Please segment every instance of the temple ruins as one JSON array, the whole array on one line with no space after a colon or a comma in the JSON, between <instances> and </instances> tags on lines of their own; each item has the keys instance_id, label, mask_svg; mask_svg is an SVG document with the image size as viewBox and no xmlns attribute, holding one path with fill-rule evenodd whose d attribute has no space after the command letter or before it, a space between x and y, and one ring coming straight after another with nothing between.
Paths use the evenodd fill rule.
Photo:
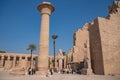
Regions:
<instances>
[{"instance_id":1,"label":"temple ruins","mask_svg":"<svg viewBox=\"0 0 120 80\"><path fill-rule=\"evenodd\" d=\"M119 51L120 45L120 11L120 1L114 1L109 7L109 14L108 16L104 18L98 17L96 19L89 23L87 23L81 28L83 29L78 29L74 34L74 45L73 47L68 53L69 58L73 57L72 58L70 61L71 65L73 64L73 62L75 67L75 63L79 63L84 69L84 64L81 64L85 62L86 57L87 57L87 61L88 69L87 67L88 72L86 73L97 74L105 75L114 74L120 74L120 57L119 59L120 53L120 49ZM84 46L86 43L86 47Z\"/></svg>"},{"instance_id":2,"label":"temple ruins","mask_svg":"<svg viewBox=\"0 0 120 80\"><path fill-rule=\"evenodd\" d=\"M114 1L109 7L109 14L105 18L99 17L98 17L91 22L85 24L82 28L83 29L78 29L73 35L74 41L73 45L74 45L67 53L66 55L63 55L63 53L62 49L59 49L59 55L55 57L56 59L56 64L55 66L58 72L59 72L64 69L69 69L75 71L78 69L82 70L81 71L81 74L91 75L95 74L100 75L116 75L120 74L120 28L120 1ZM49 17L52 11L53 12L54 11L54 7L49 3L44 2L38 6L38 10L40 10L42 16L41 23L40 43L39 46L39 54L37 55L33 55L32 60L32 67L36 68L38 70L37 74L41 74L41 72L46 72L49 68L53 68L53 63L54 59L52 55L51 57L49 54ZM25 74L27 70L30 66L30 56L29 54L5 53L0 53L0 71L5 71L13 73L16 71L18 72L22 71Z\"/></svg>"}]
</instances>

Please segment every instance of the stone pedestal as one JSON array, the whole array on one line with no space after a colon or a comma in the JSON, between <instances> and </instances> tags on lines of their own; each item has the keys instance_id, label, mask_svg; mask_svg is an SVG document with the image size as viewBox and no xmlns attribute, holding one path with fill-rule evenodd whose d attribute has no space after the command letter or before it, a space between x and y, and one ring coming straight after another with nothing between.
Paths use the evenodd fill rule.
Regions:
<instances>
[{"instance_id":1,"label":"stone pedestal","mask_svg":"<svg viewBox=\"0 0 120 80\"><path fill-rule=\"evenodd\" d=\"M87 75L93 75L92 69L88 68L87 71Z\"/></svg>"},{"instance_id":2,"label":"stone pedestal","mask_svg":"<svg viewBox=\"0 0 120 80\"><path fill-rule=\"evenodd\" d=\"M41 15L42 19L41 17L41 23L40 38L39 50L38 55L38 66L37 64L38 72L36 73L41 74L43 74L47 72L48 70L48 61L49 47L49 19L51 12L55 11L54 10L54 7L48 2L44 2L41 4L37 6L39 7L37 7L39 11L40 11L42 16Z\"/></svg>"}]
</instances>

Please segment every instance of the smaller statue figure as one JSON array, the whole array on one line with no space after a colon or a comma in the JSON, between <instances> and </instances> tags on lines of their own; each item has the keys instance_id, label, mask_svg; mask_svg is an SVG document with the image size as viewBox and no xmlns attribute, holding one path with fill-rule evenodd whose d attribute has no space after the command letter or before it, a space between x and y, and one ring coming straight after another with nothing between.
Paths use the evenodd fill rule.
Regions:
<instances>
[{"instance_id":1,"label":"smaller statue figure","mask_svg":"<svg viewBox=\"0 0 120 80\"><path fill-rule=\"evenodd\" d=\"M63 52L62 49L59 49L59 56L63 56Z\"/></svg>"}]
</instances>

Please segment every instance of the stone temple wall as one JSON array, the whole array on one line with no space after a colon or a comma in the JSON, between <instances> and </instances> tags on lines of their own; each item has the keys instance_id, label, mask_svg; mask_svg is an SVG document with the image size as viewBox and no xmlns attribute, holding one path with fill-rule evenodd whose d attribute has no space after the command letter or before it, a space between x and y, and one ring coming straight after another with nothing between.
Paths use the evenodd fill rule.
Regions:
<instances>
[{"instance_id":1,"label":"stone temple wall","mask_svg":"<svg viewBox=\"0 0 120 80\"><path fill-rule=\"evenodd\" d=\"M94 20L91 22L84 25L82 29L77 30L74 34L74 38L73 57L73 62L79 62L83 61L84 57L84 43L89 42L90 51L91 65L93 72L93 73L98 74L106 74L104 75L113 74L120 74L120 41L120 1L114 1L109 7L109 15L105 18L101 18L99 17Z\"/></svg>"},{"instance_id":2,"label":"stone temple wall","mask_svg":"<svg viewBox=\"0 0 120 80\"><path fill-rule=\"evenodd\" d=\"M98 19L96 19L91 23L90 24L89 29L89 33L90 47L91 61L92 68L94 73L97 74L104 74L103 60L102 49L101 42L101 38L100 34L99 29Z\"/></svg>"},{"instance_id":3,"label":"stone temple wall","mask_svg":"<svg viewBox=\"0 0 120 80\"><path fill-rule=\"evenodd\" d=\"M0 53L0 71L8 71L9 72L18 68L21 69L27 70L30 66L30 54L25 54L11 53ZM32 55L31 67L36 67L36 61L37 55Z\"/></svg>"},{"instance_id":4,"label":"stone temple wall","mask_svg":"<svg viewBox=\"0 0 120 80\"><path fill-rule=\"evenodd\" d=\"M74 34L74 44L73 51L74 49L73 56L73 62L78 62L83 61L84 57L84 45L88 40L88 25L90 24L85 24L82 29L77 30ZM79 56L79 57L78 58L78 56Z\"/></svg>"},{"instance_id":5,"label":"stone temple wall","mask_svg":"<svg viewBox=\"0 0 120 80\"><path fill-rule=\"evenodd\" d=\"M91 60L93 71L98 74L120 74L120 60L118 56L120 56L120 49L119 51L120 45L120 35L119 37L120 33L120 14L118 13L114 14L110 14L109 19L107 18L102 18L98 17L96 20L95 19L93 24L92 22L90 28L89 26L90 42Z\"/></svg>"},{"instance_id":6,"label":"stone temple wall","mask_svg":"<svg viewBox=\"0 0 120 80\"><path fill-rule=\"evenodd\" d=\"M102 48L103 58L104 64L105 74L120 74L120 57L119 59L120 55L120 13L116 13L114 14L110 14L110 15L109 19L98 18L99 25L100 29L101 41Z\"/></svg>"},{"instance_id":7,"label":"stone temple wall","mask_svg":"<svg viewBox=\"0 0 120 80\"><path fill-rule=\"evenodd\" d=\"M12 74L25 74L31 66L33 68L36 70L37 70L37 63L38 55L32 54L32 58L31 60L31 56L30 54L16 53L0 53L0 71L6 71ZM66 61L67 63L66 58L66 55L63 55L63 52L62 55L56 56L55 68L58 70L62 69L61 68L63 69L67 67ZM49 62L48 64L49 64L48 68L53 68L53 60L54 60L53 56L50 56L49 54L48 58ZM72 61L71 58L71 53L69 58L69 56L67 57L71 60L68 61ZM70 62L69 62L68 63L72 63Z\"/></svg>"}]
</instances>

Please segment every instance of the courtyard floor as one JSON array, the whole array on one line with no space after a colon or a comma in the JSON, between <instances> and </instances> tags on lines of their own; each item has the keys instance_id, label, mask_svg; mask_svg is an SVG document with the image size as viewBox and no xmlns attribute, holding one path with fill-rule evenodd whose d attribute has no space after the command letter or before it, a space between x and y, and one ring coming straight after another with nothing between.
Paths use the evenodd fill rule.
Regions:
<instances>
[{"instance_id":1,"label":"courtyard floor","mask_svg":"<svg viewBox=\"0 0 120 80\"><path fill-rule=\"evenodd\" d=\"M96 75L86 75L72 74L62 74L54 73L52 76L48 77L37 75L9 75L9 73L4 72L0 72L0 80L120 80L120 75L110 76Z\"/></svg>"}]
</instances>

